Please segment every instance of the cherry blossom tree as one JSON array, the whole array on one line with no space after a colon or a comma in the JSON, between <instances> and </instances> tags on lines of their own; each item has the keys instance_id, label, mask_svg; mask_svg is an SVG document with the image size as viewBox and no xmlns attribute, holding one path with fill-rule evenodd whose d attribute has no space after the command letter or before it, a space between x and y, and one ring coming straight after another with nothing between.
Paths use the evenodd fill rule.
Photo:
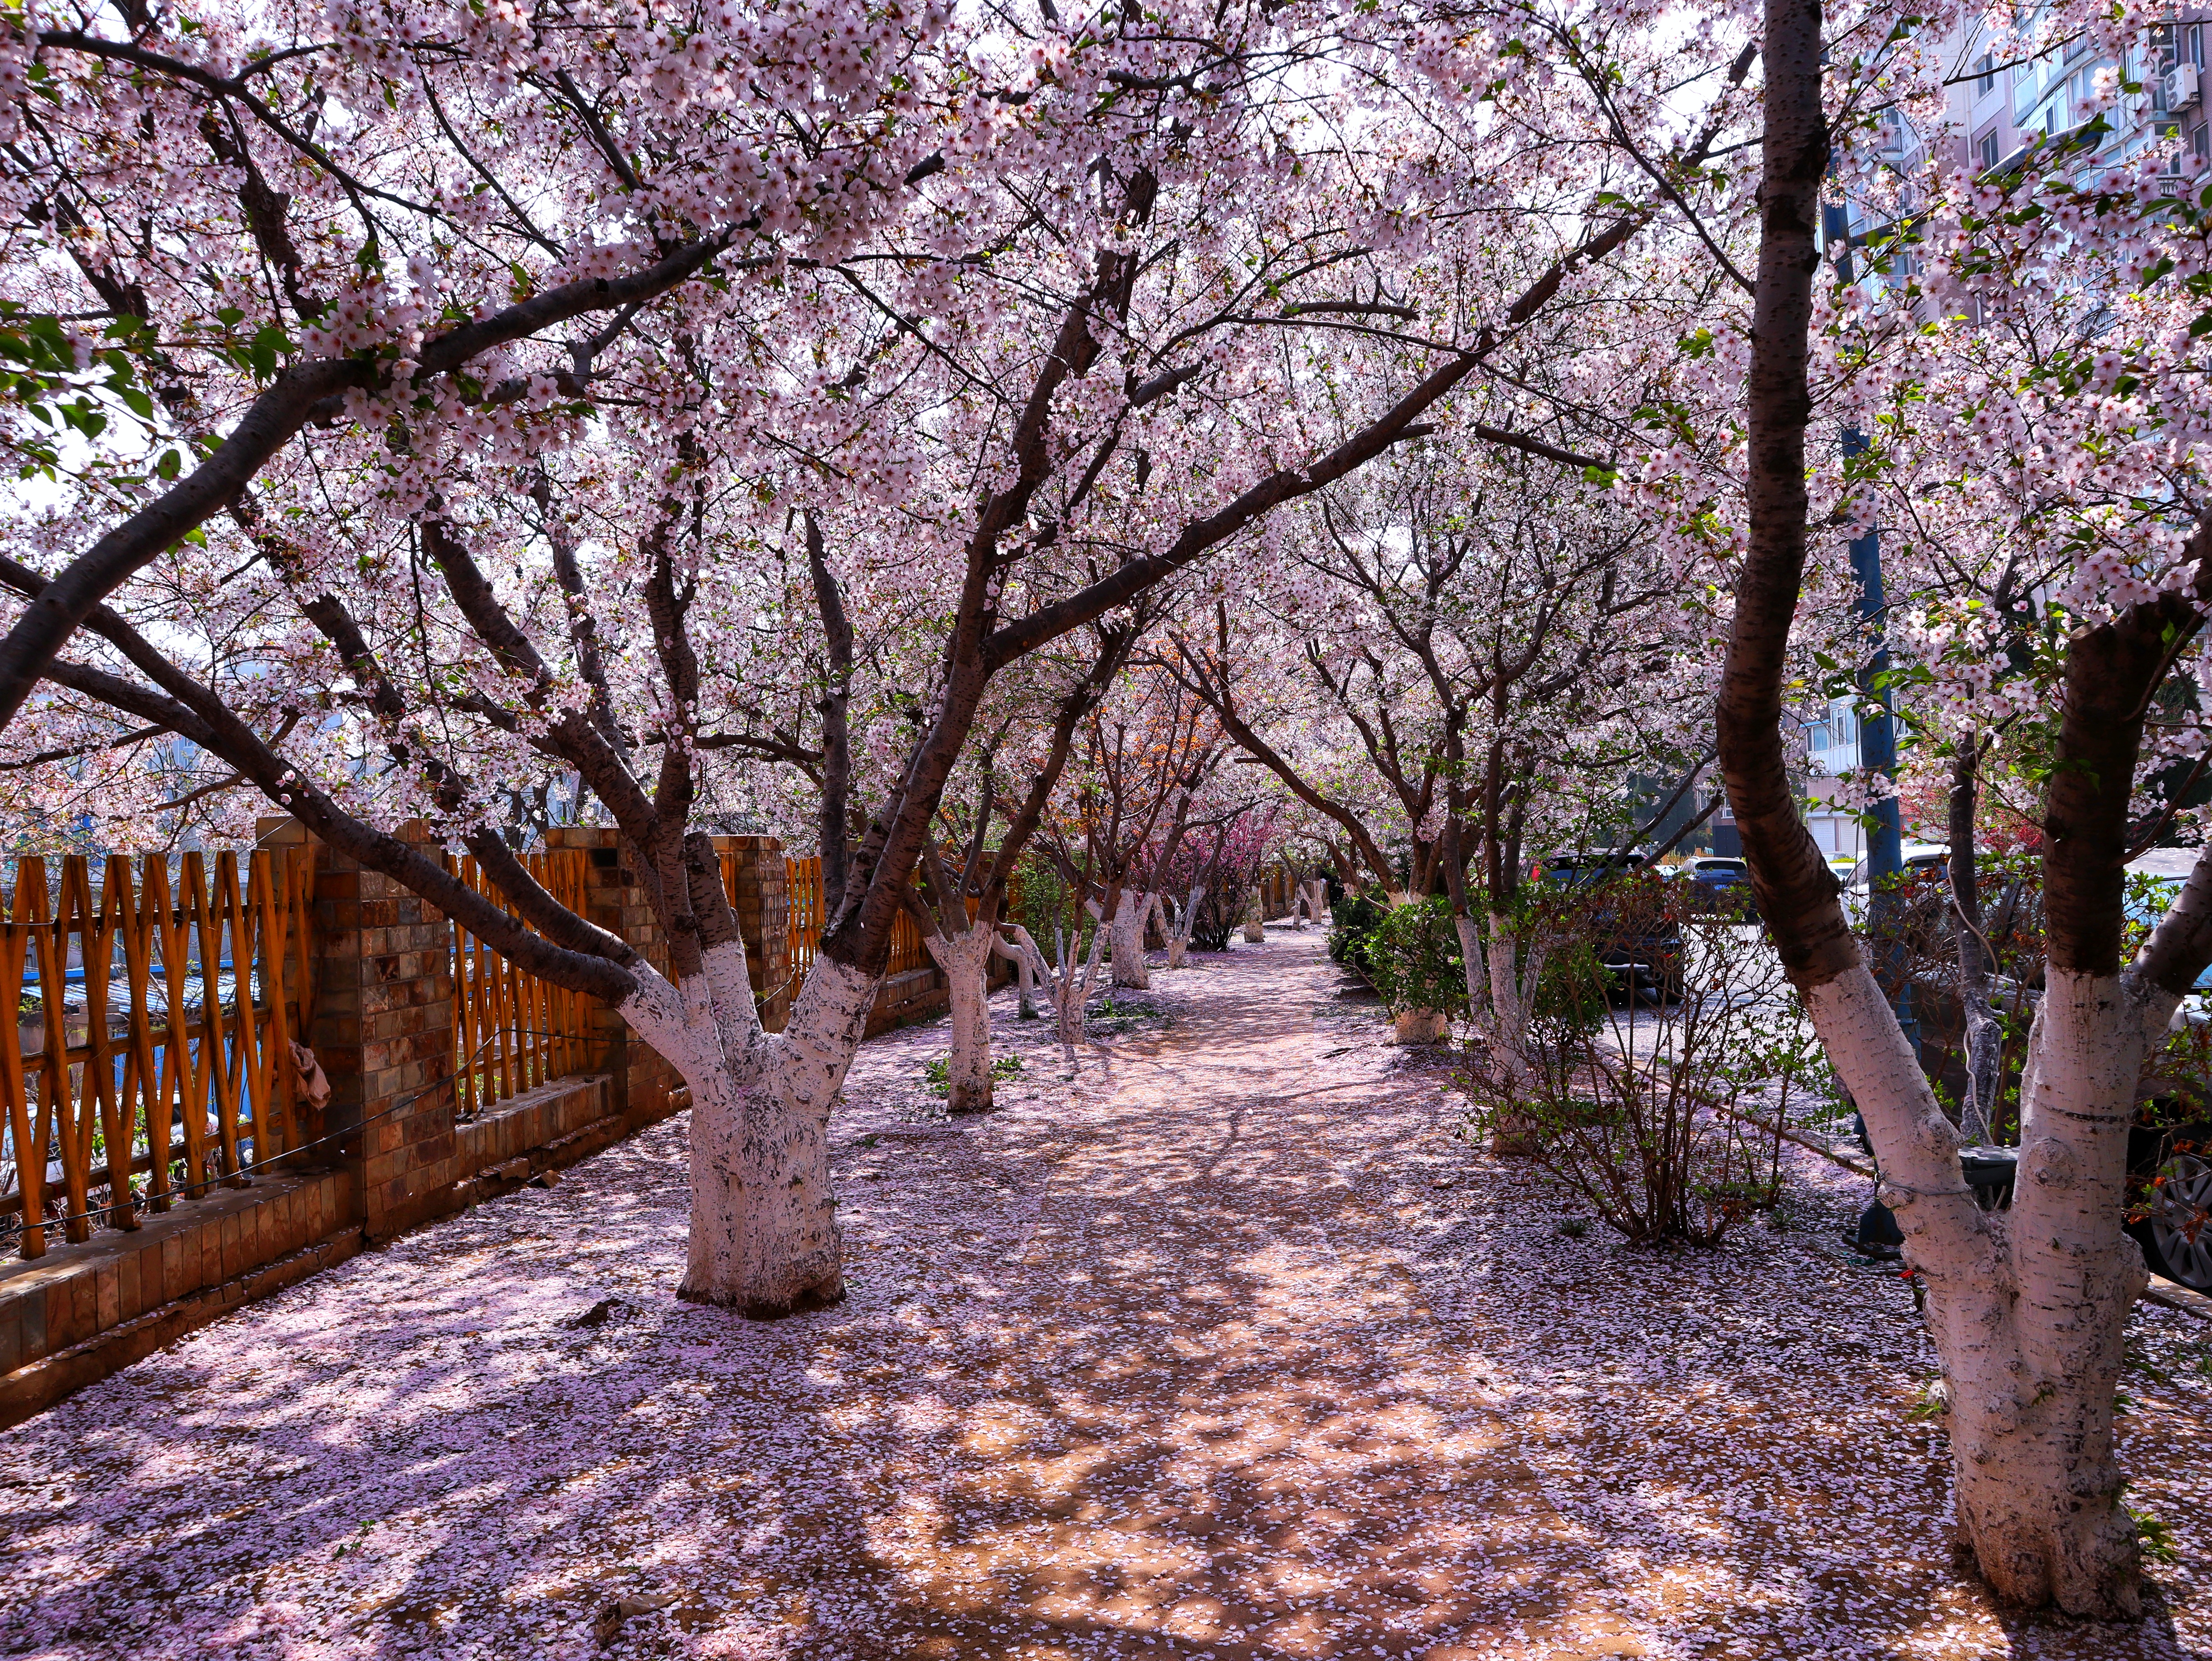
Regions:
<instances>
[{"instance_id":1,"label":"cherry blossom tree","mask_svg":"<svg viewBox=\"0 0 2212 1661\"><path fill-rule=\"evenodd\" d=\"M2138 1547L2112 1453L2112 1420L2124 1319L2146 1281L2138 1248L2122 1232L2127 1132L2142 1057L2212 954L2212 859L2203 860L2132 963L2122 963L2124 862L2144 772L2168 759L2145 714L2177 672L2203 684L2203 621L2212 591L2212 536L2191 441L2205 430L2197 369L2208 265L2201 205L2173 192L2159 153L2117 173L2061 153L2012 179L1931 179L1913 230L1917 280L1877 298L1820 273L1820 200L1839 143L1848 167L1876 70L1909 82L1912 66L1837 51L1858 19L1798 0L1769 0L1762 21L1765 168L1744 399L1742 563L1719 712L1721 756L1763 913L1830 1056L1865 1116L1946 1374L1960 1523L1984 1573L2007 1598L2106 1616L2137 1608ZM1809 563L1879 512L1889 466L1898 479L2068 559L2051 598L2066 620L2044 678L1989 677L1994 697L1977 697L1972 653L1948 659L1977 720L2025 709L2046 726L2051 758L2044 802L2046 976L2022 1092L2020 1166L2009 1213L1983 1213L1959 1174L1960 1135L1935 1098L1852 934L1790 794L1779 727L1791 627ZM1842 386L1842 416L1901 414L1897 441L1869 465L1808 442L1816 391ZM2066 290L2097 323L2089 333L2040 331L2036 350L2001 374L1980 368L2002 337L1977 331L1974 311L2061 315ZM2136 21L2083 10L2057 21L2122 38Z\"/></svg>"},{"instance_id":2,"label":"cherry blossom tree","mask_svg":"<svg viewBox=\"0 0 2212 1661\"><path fill-rule=\"evenodd\" d=\"M877 217L842 215L805 254L779 246L757 283L702 278L651 308L617 297L621 328L546 340L496 379L447 375L429 344L348 335L337 425L301 425L190 515L161 508L126 560L43 575L75 514L58 510L22 536L5 579L28 603L20 672L43 674L76 728L92 709L188 744L325 840L424 897L533 973L611 1002L691 1086L694 1219L684 1294L768 1314L838 1293L840 1251L824 1160L827 1119L951 776L993 679L1042 647L1103 621L1293 502L1369 463L1560 288L1555 269L1462 344L1448 339L1374 404L1333 400L1292 433L1254 430L1236 412L1309 378L1324 359L1279 350L1335 305L1380 204L1343 215L1326 152L1297 155L1243 70L1259 47L1164 21L1086 31L1085 52L1035 62L1026 42L980 45L951 67L927 154L851 182ZM826 539L806 557L817 599L896 563L908 592L939 597L901 649L924 664L898 723L872 727L892 757L858 835L839 807L835 736L817 722L827 858L846 868L818 958L785 1033L761 1032L700 816L708 739L730 733L713 664L766 605L787 605L792 565L761 555L808 508ZM669 976L551 900L497 834L507 785L554 767L614 824L669 940ZM390 830L410 812L475 854L519 921ZM502 143L499 125L440 94L456 154ZM674 194L669 234L714 240L717 201ZM823 605L823 693L853 661ZM221 382L202 402L252 403L252 352ZM697 163L711 181L750 178L720 152ZM22 754L55 747L20 718L9 731ZM580 34L632 90L635 65ZM234 431L216 458L234 469L254 455ZM864 552L838 541L874 514ZM1277 27L1259 13L1238 23L1255 40ZM1211 102L1194 122L1179 100L1196 88ZM410 106L447 143L428 95ZM70 654L44 659L82 616ZM669 144L705 120L668 121ZM471 199L499 193L471 169Z\"/></svg>"},{"instance_id":3,"label":"cherry blossom tree","mask_svg":"<svg viewBox=\"0 0 2212 1661\"><path fill-rule=\"evenodd\" d=\"M950 867L934 843L924 843L921 859L922 889L908 901L923 929L923 942L947 980L952 1042L948 1064L948 1108L954 1115L988 1111L994 1103L988 977L994 956L1010 957L1027 974L1050 979L1050 971L1035 941L1018 928L1009 942L1000 916L1011 883L1048 808L1082 729L1111 688L1145 623L1139 616L1094 632L1090 662L1067 666L1060 672L1070 682L1052 703L1049 727L1036 735L1037 752L1019 794L1001 791L998 776L1000 760L1024 737L1018 712L1004 721L979 745L966 770L975 774L973 800L949 805L941 816L965 837L955 844L958 868Z\"/></svg>"},{"instance_id":4,"label":"cherry blossom tree","mask_svg":"<svg viewBox=\"0 0 2212 1661\"><path fill-rule=\"evenodd\" d=\"M1654 715L1649 689L1698 661L1680 651L1666 574L1634 559L1640 527L1612 508L1606 491L1522 447L1436 435L1329 496L1304 519L1309 533L1286 553L1279 581L1250 587L1235 614L1221 601L1210 631L1176 630L1162 661L1214 708L1226 732L1321 821L1347 882L1378 888L1393 905L1447 894L1462 942L1471 1011L1510 1076L1519 1076L1541 946L1522 940L1517 909L1527 845L1581 837L1632 765L1656 769L1698 715L1690 701ZM1410 1009L1399 1017L1407 1040L1442 1036L1439 1013Z\"/></svg>"},{"instance_id":5,"label":"cherry blossom tree","mask_svg":"<svg viewBox=\"0 0 2212 1661\"><path fill-rule=\"evenodd\" d=\"M1151 985L1145 940L1164 897L1163 885L1197 818L1194 803L1225 761L1226 746L1204 704L1154 672L1131 677L1113 706L1092 716L1085 734L1085 751L1072 807L1052 841L1055 864L1109 937L1113 984L1140 990Z\"/></svg>"}]
</instances>

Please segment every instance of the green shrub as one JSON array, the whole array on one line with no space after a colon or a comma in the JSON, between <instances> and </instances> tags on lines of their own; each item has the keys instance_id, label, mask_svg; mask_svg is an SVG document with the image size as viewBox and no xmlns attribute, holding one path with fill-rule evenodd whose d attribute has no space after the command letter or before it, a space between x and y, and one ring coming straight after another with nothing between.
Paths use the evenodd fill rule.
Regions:
<instances>
[{"instance_id":1,"label":"green shrub","mask_svg":"<svg viewBox=\"0 0 2212 1661\"><path fill-rule=\"evenodd\" d=\"M1365 940L1389 912L1386 905L1368 896L1348 893L1331 904L1332 928L1327 949L1332 960L1345 967L1363 968Z\"/></svg>"},{"instance_id":2,"label":"green shrub","mask_svg":"<svg viewBox=\"0 0 2212 1661\"><path fill-rule=\"evenodd\" d=\"M1449 900L1444 896L1434 896L1389 910L1364 938L1360 964L1387 1008L1395 1013L1413 1009L1431 1009L1462 1018L1468 1009L1463 961Z\"/></svg>"},{"instance_id":3,"label":"green shrub","mask_svg":"<svg viewBox=\"0 0 2212 1661\"><path fill-rule=\"evenodd\" d=\"M1018 897L1008 910L1009 921L1023 925L1048 960L1054 951L1054 930L1073 931L1078 935L1073 951L1079 962L1087 952L1097 926L1077 902L1073 890L1049 862L1027 856L1021 867Z\"/></svg>"}]
</instances>

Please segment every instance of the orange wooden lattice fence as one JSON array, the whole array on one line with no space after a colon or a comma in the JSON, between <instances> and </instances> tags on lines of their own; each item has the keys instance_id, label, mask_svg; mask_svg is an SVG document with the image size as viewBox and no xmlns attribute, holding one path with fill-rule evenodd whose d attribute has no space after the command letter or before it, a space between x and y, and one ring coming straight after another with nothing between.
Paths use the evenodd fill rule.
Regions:
<instances>
[{"instance_id":1,"label":"orange wooden lattice fence","mask_svg":"<svg viewBox=\"0 0 2212 1661\"><path fill-rule=\"evenodd\" d=\"M455 1114L465 1120L500 1102L589 1067L592 1056L593 1000L583 994L568 991L523 970L456 922L453 929ZM522 856L524 866L554 897L579 915L585 912L589 853L583 849L556 849ZM467 884L512 915L514 908L482 873L472 856L448 861Z\"/></svg>"},{"instance_id":2,"label":"orange wooden lattice fence","mask_svg":"<svg viewBox=\"0 0 2212 1661\"><path fill-rule=\"evenodd\" d=\"M52 1210L68 1241L88 1240L95 1222L135 1230L142 1202L155 1211L301 1147L319 1131L303 1115L289 1044L313 1006L312 852L289 849L235 853L182 855L173 869L168 856L108 857L96 893L86 856L20 860L0 934L0 983L12 995L15 1018L0 1020L0 1094L5 1159L0 1160L0 1217L19 1218L21 1255L43 1256Z\"/></svg>"}]
</instances>

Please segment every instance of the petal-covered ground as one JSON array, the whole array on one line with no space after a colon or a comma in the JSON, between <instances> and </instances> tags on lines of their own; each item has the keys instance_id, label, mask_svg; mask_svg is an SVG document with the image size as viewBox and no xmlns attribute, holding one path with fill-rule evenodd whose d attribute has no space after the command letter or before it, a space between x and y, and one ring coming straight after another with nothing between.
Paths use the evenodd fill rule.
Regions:
<instances>
[{"instance_id":1,"label":"petal-covered ground","mask_svg":"<svg viewBox=\"0 0 2212 1661\"><path fill-rule=\"evenodd\" d=\"M1941 1421L1910 1416L1934 1365L1905 1286L1832 1244L1863 1197L1854 1179L1808 1157L1794 1167L1786 1231L1751 1230L1713 1252L1660 1256L1559 1231L1563 1203L1538 1175L1463 1142L1446 1062L1387 1048L1372 1008L1343 1001L1316 934L1283 931L1126 995L1071 1086L1044 1027L998 1011L1001 1050L1022 1060L990 1117L947 1123L923 1077L943 1029L913 1028L865 1047L835 1131L854 1285L841 1308L761 1326L675 1301L684 1214L683 1120L595 1157L550 1191L526 1189L399 1241L199 1333L0 1439L0 1652L42 1656L1000 1658L1025 1657L2192 1656L2212 1653L2212 1328L2148 1305L2137 1313L2124 1446L2135 1508L2166 1525L2176 1561L2155 1565L2150 1617L2123 1629L2003 1615L1950 1552Z\"/></svg>"}]
</instances>

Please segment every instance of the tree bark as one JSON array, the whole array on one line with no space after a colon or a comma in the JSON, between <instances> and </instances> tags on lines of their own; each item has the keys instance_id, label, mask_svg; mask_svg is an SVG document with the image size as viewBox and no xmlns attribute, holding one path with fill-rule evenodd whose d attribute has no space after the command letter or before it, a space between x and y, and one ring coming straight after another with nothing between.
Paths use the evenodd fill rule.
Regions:
<instances>
[{"instance_id":1,"label":"tree bark","mask_svg":"<svg viewBox=\"0 0 2212 1661\"><path fill-rule=\"evenodd\" d=\"M762 1032L746 976L742 940L724 940L704 948L704 972L672 984L647 968L618 1013L683 1076L693 1096L689 1147L692 1208L680 1297L764 1319L835 1302L842 1296L842 1247L828 1166L828 1120L877 992L878 978L820 960L808 977L784 1034Z\"/></svg>"},{"instance_id":2,"label":"tree bark","mask_svg":"<svg viewBox=\"0 0 2212 1661\"><path fill-rule=\"evenodd\" d=\"M1883 1174L1879 1196L1898 1215L1908 1260L1926 1284L1925 1320L1947 1375L1960 1525L1985 1576L2007 1601L2106 1618L2138 1610L2138 1550L2112 1456L2112 1415L2125 1315L2146 1281L2139 1252L2121 1231L2127 1128L2144 1045L2212 952L2202 897L2185 896L2131 971L2118 963L2124 833L2145 707L2179 648L2198 627L2194 596L2173 592L2070 638L2046 827L2047 986L2031 1049L2014 1199L2009 1214L1983 1214L1956 1161L1960 1143L1846 925L1834 885L1790 799L1779 725L1789 641L1807 550L1808 344L1818 198L1829 148L1821 103L1820 9L1812 0L1766 0L1762 230L1747 401L1749 538L1717 711L1721 760L1761 913L1828 1056L1863 1115ZM2201 522L2191 545L2203 583L2212 531Z\"/></svg>"},{"instance_id":3,"label":"tree bark","mask_svg":"<svg viewBox=\"0 0 2212 1661\"><path fill-rule=\"evenodd\" d=\"M1112 983L1117 987L1135 989L1150 989L1149 970L1142 939L1155 895L1139 894L1125 886L1119 894L1110 925Z\"/></svg>"},{"instance_id":4,"label":"tree bark","mask_svg":"<svg viewBox=\"0 0 2212 1661\"><path fill-rule=\"evenodd\" d=\"M1960 1127L1970 1145L1989 1144L2000 1100L2002 1030L1990 995L1994 970L1979 896L1976 830L1979 740L1971 734L1962 737L1954 763L1948 809L1949 849L1947 869L1959 926L1957 952L1966 1049L1966 1089Z\"/></svg>"},{"instance_id":5,"label":"tree bark","mask_svg":"<svg viewBox=\"0 0 2212 1661\"><path fill-rule=\"evenodd\" d=\"M966 931L949 936L925 933L924 943L947 979L952 1042L948 1064L948 1112L956 1115L988 1113L994 1104L988 970L1000 933L994 921L980 916Z\"/></svg>"}]
</instances>

